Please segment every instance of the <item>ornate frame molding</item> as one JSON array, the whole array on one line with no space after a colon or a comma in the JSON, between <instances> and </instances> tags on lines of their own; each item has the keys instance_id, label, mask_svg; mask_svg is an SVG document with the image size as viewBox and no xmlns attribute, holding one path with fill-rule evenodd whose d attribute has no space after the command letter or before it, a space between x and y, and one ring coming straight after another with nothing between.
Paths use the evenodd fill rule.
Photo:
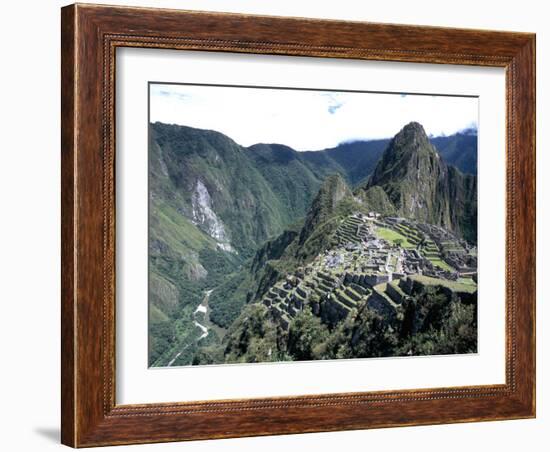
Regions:
<instances>
[{"instance_id":1,"label":"ornate frame molding","mask_svg":"<svg viewBox=\"0 0 550 452\"><path fill-rule=\"evenodd\" d=\"M287 18L84 5L77 4L62 8L62 406L62 442L73 447L259 435L534 417L535 409L535 37L531 34ZM309 56L506 67L507 142L506 261L506 384L500 385L215 401L121 406L115 404L115 94L116 48L121 47L140 47Z\"/></svg>"}]
</instances>

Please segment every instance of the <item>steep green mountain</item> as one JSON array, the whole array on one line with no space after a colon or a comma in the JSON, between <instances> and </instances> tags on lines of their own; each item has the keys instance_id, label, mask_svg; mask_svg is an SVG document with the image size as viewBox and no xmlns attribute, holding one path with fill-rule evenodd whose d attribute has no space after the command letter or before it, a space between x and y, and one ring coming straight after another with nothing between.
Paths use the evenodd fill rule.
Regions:
<instances>
[{"instance_id":1,"label":"steep green mountain","mask_svg":"<svg viewBox=\"0 0 550 452\"><path fill-rule=\"evenodd\" d=\"M398 215L441 226L456 233L473 242L477 241L477 185L476 176L463 174L455 167L447 165L430 142L422 126L414 122L407 125L392 139L378 163L365 188L368 192L374 187L381 187L395 208Z\"/></svg>"},{"instance_id":2,"label":"steep green mountain","mask_svg":"<svg viewBox=\"0 0 550 452\"><path fill-rule=\"evenodd\" d=\"M149 248L150 278L149 283L150 365L186 362L183 358L193 353L193 347L188 347L182 356L180 351L190 343L196 344L203 333L195 324L197 308L207 291L216 288L209 297L210 320L223 327L229 327L239 315L245 305L258 297L289 269L307 262L332 245L334 233L343 217L353 211L374 211L387 215L409 215L396 198L396 193L414 187L411 172L395 175L380 168L387 153L396 147L386 140L347 143L324 151L298 152L286 146L275 144L259 144L245 148L221 133L181 126L154 123L150 125L149 166ZM415 218L435 219L441 217L435 224L452 225L472 239L477 207L471 200L476 188L475 179L443 164L439 165L423 165L422 197L441 189L444 194L434 198L427 213L418 208L409 213ZM376 166L381 182L357 189L353 197L350 188L369 178ZM435 186L429 179L431 170L443 176L437 178L447 181ZM448 208L452 201L453 211Z\"/></svg>"},{"instance_id":3,"label":"steep green mountain","mask_svg":"<svg viewBox=\"0 0 550 452\"><path fill-rule=\"evenodd\" d=\"M356 195L370 210L381 214L382 215L394 215L398 212L395 207L382 187L378 186L373 186L366 189L360 189L356 191Z\"/></svg>"},{"instance_id":4,"label":"steep green mountain","mask_svg":"<svg viewBox=\"0 0 550 452\"><path fill-rule=\"evenodd\" d=\"M278 145L261 145L245 148L219 132L157 123L150 125L149 168L150 198L149 232L150 294L150 362L165 365L177 351L181 341L190 335L200 336L201 332L194 327L194 309L200 304L206 290L224 284L228 294L234 294L233 301L229 296L220 304L215 294L212 298L212 319L222 325L227 324L241 311L242 299L235 294L243 293L247 281L238 270L268 238L275 237L291 224L304 216L323 179L335 166L332 161L317 166L302 159L297 151Z\"/></svg>"},{"instance_id":5,"label":"steep green mountain","mask_svg":"<svg viewBox=\"0 0 550 452\"><path fill-rule=\"evenodd\" d=\"M351 144L321 152L301 153L283 145L271 144L258 144L245 149L219 132L174 125L155 123L150 126L150 252L151 273L156 277L150 287L152 303L151 316L152 323L179 315L182 306L199 304L203 290L219 283L220 279L238 270L241 264L249 258L264 241L281 233L285 228L305 215L323 180L330 174L338 173L349 180L362 179L371 172L373 164L358 167L353 163L358 159L371 160L369 143Z\"/></svg>"},{"instance_id":6,"label":"steep green mountain","mask_svg":"<svg viewBox=\"0 0 550 452\"><path fill-rule=\"evenodd\" d=\"M436 148L446 163L455 167L465 174L477 174L477 130L473 129L468 129L449 136L432 137L430 141Z\"/></svg>"},{"instance_id":7,"label":"steep green mountain","mask_svg":"<svg viewBox=\"0 0 550 452\"><path fill-rule=\"evenodd\" d=\"M333 173L345 174L345 170L328 158L311 161L304 157L304 153L298 152L287 146L276 144L257 144L246 148L247 157L262 176L273 192L281 202L281 208L287 212L290 220L302 217L306 213L313 198L317 192L324 178Z\"/></svg>"},{"instance_id":8,"label":"steep green mountain","mask_svg":"<svg viewBox=\"0 0 550 452\"><path fill-rule=\"evenodd\" d=\"M280 232L282 228L303 214L305 207L321 182L313 176L309 178L305 177L296 182L297 186L282 187L267 180L262 173L263 167L250 158L251 153L226 136L217 132L156 123L151 125L151 146L158 159L161 173L152 174L151 181L157 186L166 185L169 189L158 192L152 187L153 199L156 195L165 202L176 206L181 214L218 243L219 248L247 256L268 237ZM287 192L296 190L304 199L291 198Z\"/></svg>"},{"instance_id":9,"label":"steep green mountain","mask_svg":"<svg viewBox=\"0 0 550 452\"><path fill-rule=\"evenodd\" d=\"M353 187L366 179L374 170L379 160L390 141L389 139L361 140L343 143L336 147L319 151L303 152L302 154L305 159L315 164L331 165L334 172L340 172ZM430 141L435 147L447 165L455 166L464 174L477 174L477 130L469 129L447 136L430 137ZM329 161L336 162L336 167Z\"/></svg>"},{"instance_id":10,"label":"steep green mountain","mask_svg":"<svg viewBox=\"0 0 550 452\"><path fill-rule=\"evenodd\" d=\"M355 210L365 208L354 199L350 190L341 176L332 174L325 180L311 204L305 219L292 225L276 237L268 241L258 249L250 263L244 266L212 294L210 301L212 312L211 318L220 325L227 327L236 319L245 304L257 299L290 269L306 263L332 245L332 238L342 218Z\"/></svg>"},{"instance_id":11,"label":"steep green mountain","mask_svg":"<svg viewBox=\"0 0 550 452\"><path fill-rule=\"evenodd\" d=\"M361 140L343 143L333 148L329 148L321 151L309 151L301 153L303 159L310 163L316 168L320 167L329 168L331 173L337 172L343 175L352 187L364 181L374 170L379 159L391 140L387 139ZM477 174L477 131L473 128L447 136L430 137L430 141L435 147L447 165L456 166L463 174Z\"/></svg>"},{"instance_id":12,"label":"steep green mountain","mask_svg":"<svg viewBox=\"0 0 550 452\"><path fill-rule=\"evenodd\" d=\"M342 177L336 174L328 177L322 185L312 203L308 213L305 219L304 226L300 234L298 245L302 246L309 239L316 228L330 220L338 205L344 198L353 196Z\"/></svg>"},{"instance_id":13,"label":"steep green mountain","mask_svg":"<svg viewBox=\"0 0 550 452\"><path fill-rule=\"evenodd\" d=\"M319 151L301 152L303 158L317 166L324 160L331 162L331 173L340 173L347 181L351 186L355 186L371 174L389 141L388 139L377 139L379 140L358 141L343 143L336 147ZM323 167L328 165L323 162Z\"/></svg>"},{"instance_id":14,"label":"steep green mountain","mask_svg":"<svg viewBox=\"0 0 550 452\"><path fill-rule=\"evenodd\" d=\"M354 197L340 175L332 175L325 180L301 226L295 225L259 249L249 267L242 270L242 282L235 292L228 294L229 286L222 286L219 291L219 303L241 299L239 312L227 326L227 334L218 342L199 346L191 362L196 364L256 362L458 353L476 352L476 283L471 279L447 279L449 266L440 260L446 251L439 249L433 239L440 241L441 230L419 222L406 221L398 223L370 211L375 203L390 203L385 193L378 185L369 189L368 201ZM469 260L468 251L453 234L445 233L445 242L455 253L461 253L465 262ZM422 265L422 275L415 274L417 265Z\"/></svg>"},{"instance_id":15,"label":"steep green mountain","mask_svg":"<svg viewBox=\"0 0 550 452\"><path fill-rule=\"evenodd\" d=\"M149 151L149 351L149 363L166 365L172 358L180 344L200 335L193 323L193 311L203 298L203 291L213 284L219 284L226 274L234 271L245 259L230 244L226 227L213 210L213 202L206 188L210 181L206 179L187 180L180 168L197 172L201 162L191 156L185 160L185 148L179 148L170 135L171 130L167 127L159 136L152 127Z\"/></svg>"},{"instance_id":16,"label":"steep green mountain","mask_svg":"<svg viewBox=\"0 0 550 452\"><path fill-rule=\"evenodd\" d=\"M274 144L258 144L244 149L229 138L217 132L157 123L151 125L152 166L156 166L152 172L150 179L159 199L177 199L177 210L215 240L221 248L232 249L247 257L267 238L279 233L284 227L304 215L312 199L326 176L337 173L343 176L351 187L364 180L371 174L389 141L385 140L360 141L342 144L334 148L313 152L297 152L286 146ZM458 155L475 153L475 135L467 134L458 134L450 137L433 138L445 149L445 154L456 160ZM469 145L468 152L460 152L464 141Z\"/></svg>"}]
</instances>

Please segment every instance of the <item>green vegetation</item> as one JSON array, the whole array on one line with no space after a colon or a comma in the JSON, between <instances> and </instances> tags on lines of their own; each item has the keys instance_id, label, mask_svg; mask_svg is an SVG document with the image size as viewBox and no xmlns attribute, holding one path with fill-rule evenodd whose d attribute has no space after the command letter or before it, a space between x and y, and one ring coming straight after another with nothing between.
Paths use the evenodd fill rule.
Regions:
<instances>
[{"instance_id":1,"label":"green vegetation","mask_svg":"<svg viewBox=\"0 0 550 452\"><path fill-rule=\"evenodd\" d=\"M463 173L477 175L477 131L472 129L449 136L444 136L432 138L431 141L438 150L439 153L448 165L454 166Z\"/></svg>"},{"instance_id":2,"label":"green vegetation","mask_svg":"<svg viewBox=\"0 0 550 452\"><path fill-rule=\"evenodd\" d=\"M369 309L364 309L360 313L349 316L345 321L341 322L328 339L317 347L317 351L321 359L350 358L364 358L390 356L395 356L394 351L399 342L398 334L380 315Z\"/></svg>"},{"instance_id":3,"label":"green vegetation","mask_svg":"<svg viewBox=\"0 0 550 452\"><path fill-rule=\"evenodd\" d=\"M407 238L394 230L388 228L382 227L378 227L376 231L377 236L381 239L383 239L396 245L405 248L415 248L415 246L407 240Z\"/></svg>"},{"instance_id":4,"label":"green vegetation","mask_svg":"<svg viewBox=\"0 0 550 452\"><path fill-rule=\"evenodd\" d=\"M365 305L372 288L357 293L351 286L334 291L332 319L341 308L348 313L337 323L308 309L281 314L290 324L282 327L271 311L260 302L274 285L296 270L314 261L341 241L360 244L354 215L373 211L386 215L399 215L442 226L476 243L476 177L462 174L439 159L419 125L409 125L391 141L379 139L377 143L349 143L330 150L302 154L282 145L255 145L246 149L218 132L156 123L151 125L150 161L149 284L149 364L154 366L241 362L323 359L448 352L475 349L474 307L449 300L443 289L474 294L478 287L472 279L460 279L456 282L424 277L428 301L415 294L414 311L409 298L398 286L377 286L372 299L384 300L397 312L394 317ZM436 266L449 270L434 242L424 241L423 234L411 226L378 227L377 236L401 248L417 248ZM320 304L331 283L322 279L311 291L308 301ZM194 313L208 290L212 290L208 313ZM211 333L205 337L194 321L210 324ZM332 267L331 275L347 271L342 263ZM389 256L390 268L397 265L396 256ZM363 184L353 192L346 183ZM409 322L415 333L407 333Z\"/></svg>"},{"instance_id":5,"label":"green vegetation","mask_svg":"<svg viewBox=\"0 0 550 452\"><path fill-rule=\"evenodd\" d=\"M189 306L182 309L179 313L169 320L158 323L149 323L149 366L165 366L181 351L191 347L184 356L181 356L182 361L187 355L188 360L185 364L190 364L194 350L195 342L203 332L193 324L193 308Z\"/></svg>"},{"instance_id":6,"label":"green vegetation","mask_svg":"<svg viewBox=\"0 0 550 452\"><path fill-rule=\"evenodd\" d=\"M318 359L318 353L314 352L315 347L327 340L329 333L327 326L322 323L319 317L315 316L309 311L302 311L293 321L289 330L287 346L287 353L292 356L294 360L307 360Z\"/></svg>"},{"instance_id":7,"label":"green vegetation","mask_svg":"<svg viewBox=\"0 0 550 452\"><path fill-rule=\"evenodd\" d=\"M357 190L356 195L364 202L366 207L370 210L385 216L388 215L396 215L396 207L393 205L385 191L379 186L372 186L367 189Z\"/></svg>"},{"instance_id":8,"label":"green vegetation","mask_svg":"<svg viewBox=\"0 0 550 452\"><path fill-rule=\"evenodd\" d=\"M149 306L149 313L148 320L151 325L154 324L160 324L164 322L169 321L170 318L161 310L158 307L151 303Z\"/></svg>"},{"instance_id":9,"label":"green vegetation","mask_svg":"<svg viewBox=\"0 0 550 452\"><path fill-rule=\"evenodd\" d=\"M158 361L162 354L166 352L166 350L171 349L173 345L173 341L175 333L175 327L172 321L166 319L165 321L152 323L149 324L149 365L153 365Z\"/></svg>"},{"instance_id":10,"label":"green vegetation","mask_svg":"<svg viewBox=\"0 0 550 452\"><path fill-rule=\"evenodd\" d=\"M222 345L201 347L193 358L193 364L206 364L215 362L223 356L227 363L297 360L316 360L346 358L360 358L436 354L473 353L477 351L477 323L474 306L462 304L457 298L450 298L435 289L429 288L410 299L403 307L403 314L393 322L389 322L376 312L367 308L353 311L331 330L309 311L303 311L292 320L288 332L280 331L269 317L268 310L262 305L255 304L246 307L241 315L233 325Z\"/></svg>"},{"instance_id":11,"label":"green vegetation","mask_svg":"<svg viewBox=\"0 0 550 452\"><path fill-rule=\"evenodd\" d=\"M477 287L477 285L475 281L473 279L469 278L458 278L457 283L468 285L472 286Z\"/></svg>"},{"instance_id":12,"label":"green vegetation","mask_svg":"<svg viewBox=\"0 0 550 452\"><path fill-rule=\"evenodd\" d=\"M231 274L225 281L218 286L215 291L211 294L209 303L212 310L210 317L213 322L222 327L227 328L240 314L249 297L247 292L252 289L252 284L250 278L246 269L245 270Z\"/></svg>"},{"instance_id":13,"label":"green vegetation","mask_svg":"<svg viewBox=\"0 0 550 452\"><path fill-rule=\"evenodd\" d=\"M199 253L199 257L201 264L208 272L208 283L211 285L216 285L227 278L227 275L231 273L240 266L240 262L239 258L230 253L223 252L210 248L202 248Z\"/></svg>"},{"instance_id":14,"label":"green vegetation","mask_svg":"<svg viewBox=\"0 0 550 452\"><path fill-rule=\"evenodd\" d=\"M477 286L470 278L467 283L460 280L456 281L452 281L441 279L434 278L422 275L410 275L409 278L416 280L427 286L441 286L446 287L456 292L462 292L473 293L477 291Z\"/></svg>"},{"instance_id":15,"label":"green vegetation","mask_svg":"<svg viewBox=\"0 0 550 452\"><path fill-rule=\"evenodd\" d=\"M396 350L396 354L409 355L426 355L464 353L475 353L477 349L477 319L474 306L461 304L456 298L449 299L432 288L420 294L407 305L404 323L405 327L403 331L404 339Z\"/></svg>"},{"instance_id":16,"label":"green vegetation","mask_svg":"<svg viewBox=\"0 0 550 452\"><path fill-rule=\"evenodd\" d=\"M435 265L442 269L447 271L452 272L455 270L451 267L444 261L441 258L427 257L430 262Z\"/></svg>"},{"instance_id":17,"label":"green vegetation","mask_svg":"<svg viewBox=\"0 0 550 452\"><path fill-rule=\"evenodd\" d=\"M277 326L267 318L267 309L262 305L255 304L246 307L238 319L229 330L224 342L225 346L224 353L226 362L246 362L250 363L257 362L267 362L284 360L284 353L279 353L277 343ZM198 364L203 364L200 360L201 356L197 355L195 358Z\"/></svg>"}]
</instances>

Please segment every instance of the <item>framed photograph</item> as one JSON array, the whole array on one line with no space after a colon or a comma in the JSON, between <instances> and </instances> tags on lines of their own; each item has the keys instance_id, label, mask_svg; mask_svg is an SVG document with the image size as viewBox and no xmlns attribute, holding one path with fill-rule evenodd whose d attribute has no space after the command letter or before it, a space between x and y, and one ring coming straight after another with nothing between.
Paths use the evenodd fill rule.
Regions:
<instances>
[{"instance_id":1,"label":"framed photograph","mask_svg":"<svg viewBox=\"0 0 550 452\"><path fill-rule=\"evenodd\" d=\"M534 34L75 4L62 8L62 443L78 447L524 418L535 417L535 38Z\"/></svg>"}]
</instances>

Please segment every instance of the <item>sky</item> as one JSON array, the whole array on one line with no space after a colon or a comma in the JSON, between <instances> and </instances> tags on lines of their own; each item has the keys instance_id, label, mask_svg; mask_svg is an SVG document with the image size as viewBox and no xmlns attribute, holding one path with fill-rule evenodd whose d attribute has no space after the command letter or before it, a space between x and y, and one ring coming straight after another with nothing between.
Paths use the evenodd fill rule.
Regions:
<instances>
[{"instance_id":1,"label":"sky","mask_svg":"<svg viewBox=\"0 0 550 452\"><path fill-rule=\"evenodd\" d=\"M198 128L216 130L228 136L241 145L248 146L258 143L280 143L301 151L326 149L344 142L393 137L403 126L412 121L421 123L429 136L449 135L468 128L477 128L478 116L478 99L470 97L455 97L431 95L279 89L275 88L228 87L150 83L150 121L183 125Z\"/></svg>"}]
</instances>

